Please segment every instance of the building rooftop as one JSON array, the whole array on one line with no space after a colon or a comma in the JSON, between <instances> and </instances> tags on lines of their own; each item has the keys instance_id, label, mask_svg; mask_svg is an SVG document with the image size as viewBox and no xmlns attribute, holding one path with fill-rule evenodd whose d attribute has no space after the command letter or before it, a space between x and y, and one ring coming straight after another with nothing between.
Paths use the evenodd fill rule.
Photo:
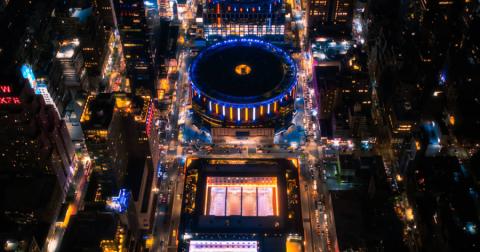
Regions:
<instances>
[{"instance_id":1,"label":"building rooftop","mask_svg":"<svg viewBox=\"0 0 480 252\"><path fill-rule=\"evenodd\" d=\"M247 39L239 39L237 40L231 40L218 43L204 50L195 60L190 69L190 78L196 90L209 97L220 102L235 103L255 103L282 97L293 88L296 82L296 66L292 59L285 51L270 44L259 40Z\"/></svg>"},{"instance_id":2,"label":"building rooftop","mask_svg":"<svg viewBox=\"0 0 480 252\"><path fill-rule=\"evenodd\" d=\"M418 157L409 173L408 179L409 183L409 191L422 192L421 194L417 193L410 195L416 203L416 209L414 209L423 222L421 227L427 236L435 236L438 230L442 229L442 237L451 251L469 251L478 246L480 236L478 229L480 222L478 215L477 197L478 193L473 183L471 176L462 163L460 163L456 157L449 156L423 157ZM440 244L430 244L439 248ZM436 221L432 221L435 217Z\"/></svg>"},{"instance_id":3,"label":"building rooftop","mask_svg":"<svg viewBox=\"0 0 480 252\"><path fill-rule=\"evenodd\" d=\"M118 221L117 217L114 213L106 212L80 212L77 214L72 216L60 247L59 251L64 252L87 251L102 251L100 246L102 241L114 241L116 236Z\"/></svg>"},{"instance_id":4,"label":"building rooftop","mask_svg":"<svg viewBox=\"0 0 480 252\"><path fill-rule=\"evenodd\" d=\"M132 193L133 198L136 202L139 199L141 190L141 185L144 174L146 171L148 174L148 171L145 167L146 157L142 156L132 156L134 157L129 157L127 167L127 175L125 179L124 186L129 189Z\"/></svg>"},{"instance_id":5,"label":"building rooftop","mask_svg":"<svg viewBox=\"0 0 480 252\"><path fill-rule=\"evenodd\" d=\"M110 93L102 93L95 96L88 96L83 113L80 120L81 121L83 130L98 129L102 129L106 130L109 126L112 119L115 105L114 95Z\"/></svg>"},{"instance_id":6,"label":"building rooftop","mask_svg":"<svg viewBox=\"0 0 480 252\"><path fill-rule=\"evenodd\" d=\"M0 174L0 224L0 235L0 241L2 236L9 239L20 240L27 239L34 237L37 243L42 246L50 227L51 221L55 212L55 199L60 196L60 189L56 180L55 176L51 175L31 177L16 177L5 174Z\"/></svg>"},{"instance_id":7,"label":"building rooftop","mask_svg":"<svg viewBox=\"0 0 480 252\"><path fill-rule=\"evenodd\" d=\"M351 155L340 155L341 164L340 175L341 180L340 184L345 184L344 186L340 185L332 188L329 186L334 216L335 228L340 252L351 249L356 250L367 249L365 250L406 251L402 241L401 226L398 218L393 210L393 205L390 203L393 196L387 181L382 159L380 156L367 157L357 158Z\"/></svg>"},{"instance_id":8,"label":"building rooftop","mask_svg":"<svg viewBox=\"0 0 480 252\"><path fill-rule=\"evenodd\" d=\"M275 249L274 251L285 251L288 236L292 234L303 235L299 197L299 186L297 169L292 161L284 159L197 159L191 161L186 169L186 177L181 222L179 232L186 234L194 234L190 240L200 240L211 239L215 240L258 241L262 248Z\"/></svg>"}]
</instances>

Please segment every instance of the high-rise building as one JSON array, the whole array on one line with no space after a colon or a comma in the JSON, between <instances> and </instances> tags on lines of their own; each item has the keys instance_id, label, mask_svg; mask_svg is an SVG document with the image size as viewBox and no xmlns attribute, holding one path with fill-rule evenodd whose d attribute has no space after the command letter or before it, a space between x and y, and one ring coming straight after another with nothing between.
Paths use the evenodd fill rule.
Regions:
<instances>
[{"instance_id":1,"label":"high-rise building","mask_svg":"<svg viewBox=\"0 0 480 252\"><path fill-rule=\"evenodd\" d=\"M109 25L108 22L109 17L100 16L106 13L100 12L95 12L90 16L89 16L83 25L81 30L79 32L79 40L85 67L89 80L91 90L103 90L104 86L101 86L103 80L108 78L107 73L107 66L115 63L108 63L109 59L112 60L111 55L115 49L110 48L115 38L113 29L115 28Z\"/></svg>"},{"instance_id":2,"label":"high-rise building","mask_svg":"<svg viewBox=\"0 0 480 252\"><path fill-rule=\"evenodd\" d=\"M333 217L332 229L334 237L331 242L338 244L338 251L406 251L406 247L402 235L402 225L393 209L393 200L395 193L390 190L387 177L381 156L366 156L360 157L349 154L339 154L338 159L339 169L330 167L332 161L327 159L323 161L328 163L326 182L330 196L324 203L327 207L332 209ZM335 180L333 169L336 169L335 173L342 177L342 181ZM368 224L364 221L368 217Z\"/></svg>"},{"instance_id":3,"label":"high-rise building","mask_svg":"<svg viewBox=\"0 0 480 252\"><path fill-rule=\"evenodd\" d=\"M145 16L146 14L144 3L143 1L135 0L116 0L114 6L116 14L116 19L118 23L118 27L122 44L123 52L126 62L127 74L131 87L133 93L147 94L151 95L154 94L155 88L154 74L153 70L151 54L149 49L150 47L148 35L148 29Z\"/></svg>"},{"instance_id":4,"label":"high-rise building","mask_svg":"<svg viewBox=\"0 0 480 252\"><path fill-rule=\"evenodd\" d=\"M51 56L50 50L51 42L49 26L52 18L51 15L56 1L23 0L15 1L4 1L6 4L4 11L0 14L0 30L3 37L0 41L0 63L1 67L0 72L8 75L18 70L16 66L26 63L33 65L39 64L47 66Z\"/></svg>"},{"instance_id":5,"label":"high-rise building","mask_svg":"<svg viewBox=\"0 0 480 252\"><path fill-rule=\"evenodd\" d=\"M93 168L99 170L106 170L112 167L108 150L108 134L113 115L115 104L114 96L110 94L100 94L96 96L89 96L84 107L83 113L80 120L87 147L91 157L93 160Z\"/></svg>"},{"instance_id":6,"label":"high-rise building","mask_svg":"<svg viewBox=\"0 0 480 252\"><path fill-rule=\"evenodd\" d=\"M308 17L309 21L309 29L313 35L324 35L340 37L350 36L353 17L353 10L354 0L310 0L309 3Z\"/></svg>"},{"instance_id":7,"label":"high-rise building","mask_svg":"<svg viewBox=\"0 0 480 252\"><path fill-rule=\"evenodd\" d=\"M88 98L81 120L82 127L86 140L87 147L93 160L95 182L91 182L90 190L95 192L91 196L86 198L88 202L106 202L112 197L117 195L118 191L124 190L131 194L132 205L128 209L129 216L134 216L129 221L129 230L136 235L151 229L155 204L152 189L156 187L155 172L150 152L150 147L148 142L147 133L150 129L150 124L152 120L152 104L149 96L135 96L122 93L103 93Z\"/></svg>"},{"instance_id":8,"label":"high-rise building","mask_svg":"<svg viewBox=\"0 0 480 252\"><path fill-rule=\"evenodd\" d=\"M76 97L78 92L89 90L89 82L84 63L82 52L79 46L81 41L77 38L65 40L60 42L58 49L53 60L53 64L50 70L48 86L51 94L61 114L62 114L70 102Z\"/></svg>"},{"instance_id":9,"label":"high-rise building","mask_svg":"<svg viewBox=\"0 0 480 252\"><path fill-rule=\"evenodd\" d=\"M109 27L114 27L116 26L116 22L115 15L111 0L94 0L92 4L98 16L102 18L104 24Z\"/></svg>"},{"instance_id":10,"label":"high-rise building","mask_svg":"<svg viewBox=\"0 0 480 252\"><path fill-rule=\"evenodd\" d=\"M88 250L95 251L112 251L118 252L126 250L126 228L122 224L118 215L113 212L81 212L71 218L70 225L66 228L64 239L58 251L64 252Z\"/></svg>"},{"instance_id":11,"label":"high-rise building","mask_svg":"<svg viewBox=\"0 0 480 252\"><path fill-rule=\"evenodd\" d=\"M309 4L309 20L311 24L315 24L318 22L322 23L326 23L329 19L329 5L330 1L328 0L311 0Z\"/></svg>"},{"instance_id":12,"label":"high-rise building","mask_svg":"<svg viewBox=\"0 0 480 252\"><path fill-rule=\"evenodd\" d=\"M2 135L2 153L0 159L3 167L7 169L9 167L20 172L27 171L31 169L55 175L62 190L66 191L71 178L74 159L74 150L64 122L59 116L53 105L47 104L43 96L35 93L33 89L27 84L9 81L5 82L1 82L7 84L0 86L2 98L0 102L2 106ZM24 88L18 88L14 85L17 85Z\"/></svg>"},{"instance_id":13,"label":"high-rise building","mask_svg":"<svg viewBox=\"0 0 480 252\"><path fill-rule=\"evenodd\" d=\"M313 69L315 70L314 75L313 75L319 99L319 107L320 109L318 115L321 131L322 137L332 138L334 135L334 128L333 124L334 120L334 111L335 107L338 102L339 98L338 80L337 80L339 73L339 66L317 66Z\"/></svg>"},{"instance_id":14,"label":"high-rise building","mask_svg":"<svg viewBox=\"0 0 480 252\"><path fill-rule=\"evenodd\" d=\"M333 0L335 1L331 1L331 19L334 25L335 24L347 24L352 22L353 7L354 1L352 0Z\"/></svg>"},{"instance_id":15,"label":"high-rise building","mask_svg":"<svg viewBox=\"0 0 480 252\"><path fill-rule=\"evenodd\" d=\"M245 1L219 0L207 0L203 7L203 13L199 13L197 20L203 23L205 36L208 39L216 39L228 36L254 36L263 37L271 39L283 39L285 32L285 14L283 1L279 0Z\"/></svg>"},{"instance_id":16,"label":"high-rise building","mask_svg":"<svg viewBox=\"0 0 480 252\"><path fill-rule=\"evenodd\" d=\"M47 104L43 96L35 93L27 82L19 82L17 77L7 77L1 79L0 92L0 209L0 243L5 244L6 240L16 244L20 247L25 246L36 247L41 250L45 244L48 233L54 225L72 178L75 161L74 149L65 124L52 104Z\"/></svg>"},{"instance_id":17,"label":"high-rise building","mask_svg":"<svg viewBox=\"0 0 480 252\"><path fill-rule=\"evenodd\" d=\"M480 223L477 210L477 191L470 174L464 164L460 163L456 157L444 156L428 157L422 153L428 154L422 150L411 164L406 174L407 190L412 206L411 212L415 218L416 227L418 231L419 247L426 251L475 251L478 247L480 236L478 230Z\"/></svg>"}]
</instances>

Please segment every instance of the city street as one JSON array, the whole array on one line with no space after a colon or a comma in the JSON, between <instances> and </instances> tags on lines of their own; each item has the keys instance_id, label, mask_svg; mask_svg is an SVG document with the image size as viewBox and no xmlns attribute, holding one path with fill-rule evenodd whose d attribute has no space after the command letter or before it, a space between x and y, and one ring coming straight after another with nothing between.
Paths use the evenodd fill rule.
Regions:
<instances>
[{"instance_id":1,"label":"city street","mask_svg":"<svg viewBox=\"0 0 480 252\"><path fill-rule=\"evenodd\" d=\"M309 55L309 44L306 35L306 17L300 14L298 24L299 39L302 50L299 55L297 64L299 68L298 89L295 106L297 112L292 123L298 127L293 131L298 131L302 137L298 139L296 134L287 134L283 137L276 137L276 141L286 147L275 146L258 148L246 145L233 152L235 147L226 145L218 146L208 151L202 149L194 151L193 144L188 143L185 147L181 144L185 137L182 133L174 130L171 134L167 134L168 144L161 144L164 140L157 141L167 152L160 155L160 160L172 160L185 159L187 155L192 157L209 158L218 158L222 157L235 158L300 158L301 168L300 181L303 223L305 234L306 251L314 252L319 251L334 251L333 238L331 210L327 200L329 196L324 181L320 180L320 169L312 168L314 164L321 163L322 149L318 141L319 131L314 113L316 104L315 94L310 86L312 61L302 55ZM157 208L155 226L153 251L175 251L178 240L178 229L183 189L183 176L180 172L184 166L179 162L171 162L167 170L168 178L160 183L158 195L168 195L166 202L161 203L161 196ZM193 56L188 47L178 47L178 80L173 84L175 85L169 123L172 129L178 129L177 123L189 124L187 115L190 108L189 102L188 63ZM193 21L185 17L181 18L182 22L181 36L185 36L185 32ZM287 148L292 141L300 145L298 149ZM225 150L232 147L231 151Z\"/></svg>"}]
</instances>

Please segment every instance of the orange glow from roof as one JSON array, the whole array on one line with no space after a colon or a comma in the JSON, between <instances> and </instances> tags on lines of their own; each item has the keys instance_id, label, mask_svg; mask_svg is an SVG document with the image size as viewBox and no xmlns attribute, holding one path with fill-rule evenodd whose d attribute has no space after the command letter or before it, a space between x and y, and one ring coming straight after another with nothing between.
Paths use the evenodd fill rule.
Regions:
<instances>
[{"instance_id":1,"label":"orange glow from roof","mask_svg":"<svg viewBox=\"0 0 480 252\"><path fill-rule=\"evenodd\" d=\"M251 73L251 67L245 64L240 64L236 66L234 70L237 75L247 75Z\"/></svg>"},{"instance_id":2,"label":"orange glow from roof","mask_svg":"<svg viewBox=\"0 0 480 252\"><path fill-rule=\"evenodd\" d=\"M279 216L278 188L277 187L277 177L207 177L206 182L206 188L204 202L204 215L209 215L208 205L212 203L208 203L210 198L212 200L209 188L216 188L218 189L223 188L227 192L234 189L227 189L230 188L236 188L243 195L247 188L251 188L259 200L257 193L260 188L271 188L272 190L271 199L272 201L270 206L272 211L272 215ZM269 216L267 215L255 215L258 216ZM225 198L225 205L228 202ZM228 216L229 214L226 212L224 213ZM242 208L245 206L239 206Z\"/></svg>"},{"instance_id":3,"label":"orange glow from roof","mask_svg":"<svg viewBox=\"0 0 480 252\"><path fill-rule=\"evenodd\" d=\"M159 100L163 100L164 99L165 91L164 89L161 89L157 90L157 96Z\"/></svg>"},{"instance_id":4,"label":"orange glow from roof","mask_svg":"<svg viewBox=\"0 0 480 252\"><path fill-rule=\"evenodd\" d=\"M289 252L301 252L302 250L302 246L300 242L296 241L292 241L291 239L287 239L286 244L286 251Z\"/></svg>"},{"instance_id":5,"label":"orange glow from roof","mask_svg":"<svg viewBox=\"0 0 480 252\"><path fill-rule=\"evenodd\" d=\"M452 114L449 118L449 122L452 126L455 125L455 118Z\"/></svg>"},{"instance_id":6,"label":"orange glow from roof","mask_svg":"<svg viewBox=\"0 0 480 252\"><path fill-rule=\"evenodd\" d=\"M80 119L80 122L89 121L90 119L90 112L88 108L89 108L89 103L90 101L94 96L91 95L87 97L87 101L85 103L83 112Z\"/></svg>"},{"instance_id":7,"label":"orange glow from roof","mask_svg":"<svg viewBox=\"0 0 480 252\"><path fill-rule=\"evenodd\" d=\"M169 90L170 85L169 84L168 79L164 78L163 77L160 81L160 89Z\"/></svg>"},{"instance_id":8,"label":"orange glow from roof","mask_svg":"<svg viewBox=\"0 0 480 252\"><path fill-rule=\"evenodd\" d=\"M411 208L407 208L405 212L407 220L410 221L412 221L414 218L413 209Z\"/></svg>"},{"instance_id":9,"label":"orange glow from roof","mask_svg":"<svg viewBox=\"0 0 480 252\"><path fill-rule=\"evenodd\" d=\"M64 228L66 228L67 227L69 223L70 217L76 213L76 208L73 204L69 204L69 205L66 212L65 216L64 221L60 223L60 226Z\"/></svg>"}]
</instances>

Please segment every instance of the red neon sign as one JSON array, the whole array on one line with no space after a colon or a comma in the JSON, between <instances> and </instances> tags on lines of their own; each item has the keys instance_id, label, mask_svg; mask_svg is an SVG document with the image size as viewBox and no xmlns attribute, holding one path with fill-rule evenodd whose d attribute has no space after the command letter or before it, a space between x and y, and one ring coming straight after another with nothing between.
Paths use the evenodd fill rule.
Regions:
<instances>
[{"instance_id":1,"label":"red neon sign","mask_svg":"<svg viewBox=\"0 0 480 252\"><path fill-rule=\"evenodd\" d=\"M9 96L0 96L0 105L19 104L21 104L19 97ZM11 94L12 92L12 90L10 86L6 85L0 85L0 95L3 94Z\"/></svg>"},{"instance_id":2,"label":"red neon sign","mask_svg":"<svg viewBox=\"0 0 480 252\"><path fill-rule=\"evenodd\" d=\"M5 94L11 93L12 91L10 86L4 85L0 85L0 93Z\"/></svg>"},{"instance_id":3,"label":"red neon sign","mask_svg":"<svg viewBox=\"0 0 480 252\"><path fill-rule=\"evenodd\" d=\"M5 97L0 97L0 104L19 104L21 103L19 98L17 97L12 97L9 96Z\"/></svg>"}]
</instances>

